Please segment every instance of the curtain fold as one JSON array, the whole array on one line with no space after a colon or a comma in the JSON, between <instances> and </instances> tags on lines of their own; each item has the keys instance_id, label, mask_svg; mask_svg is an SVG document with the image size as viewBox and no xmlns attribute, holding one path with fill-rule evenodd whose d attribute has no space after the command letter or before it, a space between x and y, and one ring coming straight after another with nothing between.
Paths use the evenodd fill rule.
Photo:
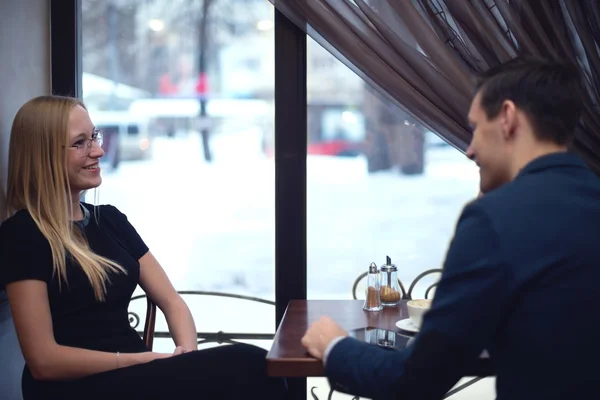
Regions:
<instances>
[{"instance_id":1,"label":"curtain fold","mask_svg":"<svg viewBox=\"0 0 600 400\"><path fill-rule=\"evenodd\" d=\"M573 146L596 172L600 173L600 2L595 0L364 0L270 0L274 6L363 79L379 93L427 127L461 150L465 150L472 135L466 119L471 99L474 93L476 76L488 69L519 55L528 54L569 61L579 66L584 76L584 83L589 94Z\"/></svg>"}]
</instances>

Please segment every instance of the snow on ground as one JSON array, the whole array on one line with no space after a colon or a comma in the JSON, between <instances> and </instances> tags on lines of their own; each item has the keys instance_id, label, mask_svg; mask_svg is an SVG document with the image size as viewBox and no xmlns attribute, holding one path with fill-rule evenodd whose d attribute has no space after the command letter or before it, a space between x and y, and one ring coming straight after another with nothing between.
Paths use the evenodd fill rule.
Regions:
<instances>
[{"instance_id":1,"label":"snow on ground","mask_svg":"<svg viewBox=\"0 0 600 400\"><path fill-rule=\"evenodd\" d=\"M178 290L216 290L249 295L274 300L274 162L260 154L260 132L251 130L216 136L211 142L215 160L211 165L203 162L201 142L197 133L181 134L173 138L156 138L153 144L153 156L149 161L123 162L117 171L104 173L104 181L98 192L100 204L111 203L126 214L162 265ZM327 298L350 299L352 283L374 260L379 266L388 254L398 267L400 278L408 285L416 275L427 269L440 267L462 206L477 194L479 175L475 165L454 149L445 147L428 149L425 175L404 176L395 171L368 174L365 159L310 156L307 161L308 187L308 298ZM241 301L187 297L200 331L233 331L274 332L274 307ZM418 287L422 295L425 286L438 278L433 276ZM139 302L131 308L143 313L145 303ZM164 321L160 318L157 329L165 329Z\"/></svg>"}]
</instances>

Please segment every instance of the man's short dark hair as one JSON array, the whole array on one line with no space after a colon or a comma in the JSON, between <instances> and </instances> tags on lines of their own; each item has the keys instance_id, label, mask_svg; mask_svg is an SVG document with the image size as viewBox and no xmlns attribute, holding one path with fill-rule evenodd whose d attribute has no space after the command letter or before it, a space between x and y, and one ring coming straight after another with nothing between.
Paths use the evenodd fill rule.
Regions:
<instances>
[{"instance_id":1,"label":"man's short dark hair","mask_svg":"<svg viewBox=\"0 0 600 400\"><path fill-rule=\"evenodd\" d=\"M490 120L498 115L504 101L509 100L513 101L517 107L527 114L538 139L551 141L561 145L568 144L574 134L584 103L584 94L579 69L574 65L531 57L519 57L492 68L482 74L478 79L477 89L481 94L481 105Z\"/></svg>"}]
</instances>

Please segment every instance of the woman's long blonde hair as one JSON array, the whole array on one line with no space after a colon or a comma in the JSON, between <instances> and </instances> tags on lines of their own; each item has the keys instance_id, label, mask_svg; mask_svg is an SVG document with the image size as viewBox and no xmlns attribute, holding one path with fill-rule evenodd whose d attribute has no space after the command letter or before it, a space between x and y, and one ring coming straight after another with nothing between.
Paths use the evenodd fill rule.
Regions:
<instances>
[{"instance_id":1,"label":"woman's long blonde hair","mask_svg":"<svg viewBox=\"0 0 600 400\"><path fill-rule=\"evenodd\" d=\"M8 217L23 208L28 211L39 229L48 241L51 249L54 275L58 276L59 288L62 288L62 282L67 283L67 256L86 273L98 301L105 301L106 285L109 280L109 272L126 272L120 265L93 252L79 228L71 222L72 208L71 193L67 169L67 154L69 143L68 124L71 111L75 106L85 107L81 101L75 98L56 96L42 96L33 99L24 104L17 113L13 122L10 138L7 189L7 203Z\"/></svg>"}]
</instances>

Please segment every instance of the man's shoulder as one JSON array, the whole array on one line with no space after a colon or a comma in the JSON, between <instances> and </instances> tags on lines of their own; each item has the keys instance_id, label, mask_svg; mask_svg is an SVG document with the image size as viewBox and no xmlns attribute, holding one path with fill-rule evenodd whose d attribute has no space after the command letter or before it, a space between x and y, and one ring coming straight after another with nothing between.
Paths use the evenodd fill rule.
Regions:
<instances>
[{"instance_id":1,"label":"man's shoulder","mask_svg":"<svg viewBox=\"0 0 600 400\"><path fill-rule=\"evenodd\" d=\"M535 234L542 237L547 234L553 235L556 231L563 231L562 222L568 220L571 227L588 224L591 219L597 219L600 226L600 181L591 180L584 175L580 176L570 176L564 173L561 177L536 175L532 175L521 177L495 190L487 193L472 205L482 212L499 235L510 240L518 240L524 236L530 237Z\"/></svg>"},{"instance_id":2,"label":"man's shoulder","mask_svg":"<svg viewBox=\"0 0 600 400\"><path fill-rule=\"evenodd\" d=\"M582 200L589 199L596 202L600 196L600 180L589 171L582 168L580 174L575 171L555 173L555 172L532 174L521 176L507 184L486 194L475 202L488 211L503 210L507 212L523 208L527 208L536 211L543 212L548 208L539 206L550 203L555 204L563 203L568 204L575 198Z\"/></svg>"},{"instance_id":3,"label":"man's shoulder","mask_svg":"<svg viewBox=\"0 0 600 400\"><path fill-rule=\"evenodd\" d=\"M472 204L483 213L496 229L499 233L503 231L502 227L522 225L528 219L536 215L546 214L548 209L542 206L545 198L554 196L553 190L547 188L528 186L527 184L512 182L504 186L486 194Z\"/></svg>"}]
</instances>

